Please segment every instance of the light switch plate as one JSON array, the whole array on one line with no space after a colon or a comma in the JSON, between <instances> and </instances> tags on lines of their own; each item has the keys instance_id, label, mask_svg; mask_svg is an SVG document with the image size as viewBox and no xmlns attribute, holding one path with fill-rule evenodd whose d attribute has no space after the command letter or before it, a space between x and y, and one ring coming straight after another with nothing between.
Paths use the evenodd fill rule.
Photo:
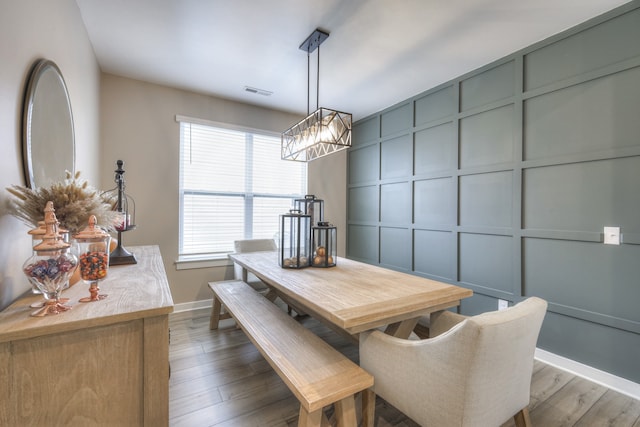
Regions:
<instances>
[{"instance_id":1,"label":"light switch plate","mask_svg":"<svg viewBox=\"0 0 640 427\"><path fill-rule=\"evenodd\" d=\"M616 245L620 245L620 227L604 227L604 244Z\"/></svg>"}]
</instances>

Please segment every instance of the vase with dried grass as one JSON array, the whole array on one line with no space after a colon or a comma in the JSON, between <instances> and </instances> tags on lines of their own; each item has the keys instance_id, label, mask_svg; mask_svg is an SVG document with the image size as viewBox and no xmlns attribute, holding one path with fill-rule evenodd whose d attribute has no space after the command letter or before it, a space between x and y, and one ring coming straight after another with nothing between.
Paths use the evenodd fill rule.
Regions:
<instances>
[{"instance_id":1,"label":"vase with dried grass","mask_svg":"<svg viewBox=\"0 0 640 427\"><path fill-rule=\"evenodd\" d=\"M9 199L8 209L11 214L26 224L32 227L37 227L39 221L43 220L43 212L47 202L52 201L56 211L56 215L61 227L65 228L73 235L81 231L86 225L90 216L95 215L99 224L111 233L121 217L113 209L113 201L106 198L101 191L97 190L86 181L80 178L80 171L74 175L67 171L65 180L54 183L48 187L40 187L33 189L17 185L6 188L13 197Z\"/></svg>"}]
</instances>

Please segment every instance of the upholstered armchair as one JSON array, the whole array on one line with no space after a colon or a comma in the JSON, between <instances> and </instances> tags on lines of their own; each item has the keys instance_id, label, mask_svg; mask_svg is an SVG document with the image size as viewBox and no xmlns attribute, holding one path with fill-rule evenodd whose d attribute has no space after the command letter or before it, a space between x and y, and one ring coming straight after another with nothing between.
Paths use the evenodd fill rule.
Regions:
<instances>
[{"instance_id":1,"label":"upholstered armchair","mask_svg":"<svg viewBox=\"0 0 640 427\"><path fill-rule=\"evenodd\" d=\"M534 353L541 325L546 312L547 302L539 298L531 297L505 310L467 317L446 311L432 315L430 323L430 338L422 340L408 340L396 338L377 330L360 334L360 365L375 376L374 392L422 426L447 427L451 426L497 427L513 416L518 426L530 425L528 409Z\"/></svg>"}]
</instances>

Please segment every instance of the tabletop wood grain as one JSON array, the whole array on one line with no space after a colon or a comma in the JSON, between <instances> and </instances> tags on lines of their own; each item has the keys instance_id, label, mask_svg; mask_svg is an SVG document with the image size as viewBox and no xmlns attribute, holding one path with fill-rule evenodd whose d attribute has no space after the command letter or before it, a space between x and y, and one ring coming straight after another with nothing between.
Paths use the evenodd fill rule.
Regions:
<instances>
[{"instance_id":1,"label":"tabletop wood grain","mask_svg":"<svg viewBox=\"0 0 640 427\"><path fill-rule=\"evenodd\" d=\"M472 296L472 291L461 287L368 264L344 258L338 258L336 267L326 268L285 269L279 266L276 252L255 252L253 253L231 254L230 258L274 288L279 293L283 294L299 303L313 314L321 317L352 334L427 314L432 312L459 305L460 299Z\"/></svg>"}]
</instances>

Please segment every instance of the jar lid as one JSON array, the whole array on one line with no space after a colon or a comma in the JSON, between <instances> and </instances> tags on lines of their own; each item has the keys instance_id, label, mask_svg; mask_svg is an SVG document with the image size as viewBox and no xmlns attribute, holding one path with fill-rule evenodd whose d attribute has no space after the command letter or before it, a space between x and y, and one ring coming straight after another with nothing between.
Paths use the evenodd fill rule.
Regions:
<instances>
[{"instance_id":1,"label":"jar lid","mask_svg":"<svg viewBox=\"0 0 640 427\"><path fill-rule=\"evenodd\" d=\"M99 227L97 225L97 220L95 215L91 215L88 220L88 226L81 231L77 234L72 237L77 240L102 240L110 235Z\"/></svg>"},{"instance_id":2,"label":"jar lid","mask_svg":"<svg viewBox=\"0 0 640 427\"><path fill-rule=\"evenodd\" d=\"M42 242L33 247L34 250L38 252L47 251L53 251L58 250L70 248L70 244L65 242L60 238L55 238L51 239L45 238Z\"/></svg>"},{"instance_id":3,"label":"jar lid","mask_svg":"<svg viewBox=\"0 0 640 427\"><path fill-rule=\"evenodd\" d=\"M41 237L43 241L33 247L34 251L51 251L69 248L70 244L64 242L58 232L57 225L58 223L53 206L53 202L49 201L46 205L44 211L45 234Z\"/></svg>"},{"instance_id":4,"label":"jar lid","mask_svg":"<svg viewBox=\"0 0 640 427\"><path fill-rule=\"evenodd\" d=\"M38 227L35 228L28 231L28 234L34 236L41 236L45 234L46 234L46 227L44 221L38 221Z\"/></svg>"}]
</instances>

